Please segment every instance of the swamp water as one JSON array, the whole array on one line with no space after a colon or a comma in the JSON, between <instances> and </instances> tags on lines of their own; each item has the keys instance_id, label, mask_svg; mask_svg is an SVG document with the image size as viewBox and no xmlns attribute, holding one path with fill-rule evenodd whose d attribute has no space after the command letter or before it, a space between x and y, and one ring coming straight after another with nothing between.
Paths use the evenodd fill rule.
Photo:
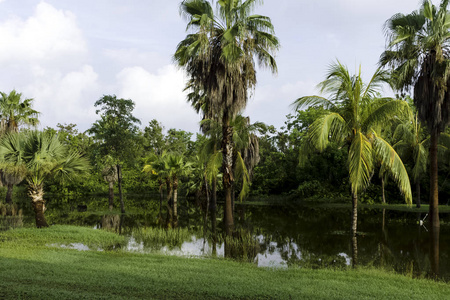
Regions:
<instances>
[{"instance_id":1,"label":"swamp water","mask_svg":"<svg viewBox=\"0 0 450 300\"><path fill-rule=\"evenodd\" d=\"M158 200L125 198L126 214L112 214L107 209L107 198L99 198L76 200L48 199L46 215L49 224L70 224L114 231L129 237L127 244L120 246L122 250L133 252L150 253L160 253L191 257L228 257L251 262L264 267L279 267L283 268L293 266L315 268L345 268L351 265L353 244L350 230L351 218L351 209L320 205L254 205L250 202L236 205L235 214L235 225L236 233L233 238L223 239L221 224L223 213L219 204L216 216L216 225L212 224L210 213L205 227L204 212L199 205L182 198L178 205L178 225L176 229L166 230L167 207L160 207ZM449 257L450 235L450 214L441 214L441 227L439 232L431 232L427 222L421 225L419 221L426 215L413 212L402 212L379 209L359 209L357 247L357 264L361 266L372 266L398 272L406 275L424 277L433 274L446 281L450 281L450 261ZM22 205L23 215L12 217L0 216L0 229L24 226L34 226L34 215L24 200ZM91 250L83 244L59 246L81 250Z\"/></svg>"}]
</instances>

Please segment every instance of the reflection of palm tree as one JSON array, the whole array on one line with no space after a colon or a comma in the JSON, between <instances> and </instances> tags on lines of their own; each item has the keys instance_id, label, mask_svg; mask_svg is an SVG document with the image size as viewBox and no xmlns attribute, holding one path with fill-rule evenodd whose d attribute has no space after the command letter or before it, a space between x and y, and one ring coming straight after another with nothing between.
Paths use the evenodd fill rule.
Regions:
<instances>
[{"instance_id":1,"label":"reflection of palm tree","mask_svg":"<svg viewBox=\"0 0 450 300\"><path fill-rule=\"evenodd\" d=\"M45 207L45 202L43 198L44 193L43 188L45 180L50 177L54 177L60 180L71 180L75 177L87 171L89 167L87 160L78 153L74 152L68 152L66 146L60 143L56 136L51 136L45 133L36 131L22 133L8 134L0 141L0 167L8 173L18 174L25 177L28 183L28 195L30 196L35 214L37 227L47 227L48 225L44 217Z\"/></svg>"},{"instance_id":2,"label":"reflection of palm tree","mask_svg":"<svg viewBox=\"0 0 450 300\"><path fill-rule=\"evenodd\" d=\"M322 151L327 147L330 141L335 142L340 145L348 147L348 165L353 207L352 216L352 236L356 237L357 225L357 207L358 193L367 187L369 183L374 170L374 156L388 169L404 195L407 202L411 202L411 192L409 179L404 166L401 160L393 148L377 134L376 130L381 124L385 124L396 116L401 115L407 110L408 104L404 101L394 100L387 98L377 99L376 89L383 83L389 81L386 72L377 70L367 85L362 82L361 71L353 76L349 75L347 68L338 62L331 66L326 80L319 84L322 92L329 93L330 99L319 96L308 96L297 99L294 103L297 108L309 106L322 107L330 111L320 117L312 123L308 130L307 137L309 147Z\"/></svg>"},{"instance_id":3,"label":"reflection of palm tree","mask_svg":"<svg viewBox=\"0 0 450 300\"><path fill-rule=\"evenodd\" d=\"M225 197L224 224L229 235L234 225L233 221L231 197L232 186L234 179L232 172L233 148L233 128L230 123L236 114L246 107L247 99L247 91L256 85L256 73L254 61L255 56L260 63L276 71L276 63L270 52L278 49L278 40L273 34L273 25L268 17L257 15L250 15L257 2L253 0L243 1L226 0L217 2L217 13L213 9L210 3L204 0L186 0L181 3L181 11L188 19L188 28L196 30L194 34L189 34L178 46L174 56L179 65L183 66L191 77L188 85L195 87L196 91L204 93L204 97L195 97L209 102L203 106L209 110L202 112L221 123L222 131L223 179Z\"/></svg>"},{"instance_id":4,"label":"reflection of palm tree","mask_svg":"<svg viewBox=\"0 0 450 300\"><path fill-rule=\"evenodd\" d=\"M437 152L439 136L445 129L450 120L450 95L448 91L450 77L449 58L448 49L450 42L448 15L448 0L442 0L438 8L433 5L430 0L425 0L419 10L407 15L395 14L386 23L386 29L389 43L386 51L382 55L379 62L383 65L391 65L394 69L396 86L400 91L414 86L414 102L417 108L419 119L426 124L431 135L430 142L430 219L433 226L439 226L438 203L438 156Z\"/></svg>"}]
</instances>

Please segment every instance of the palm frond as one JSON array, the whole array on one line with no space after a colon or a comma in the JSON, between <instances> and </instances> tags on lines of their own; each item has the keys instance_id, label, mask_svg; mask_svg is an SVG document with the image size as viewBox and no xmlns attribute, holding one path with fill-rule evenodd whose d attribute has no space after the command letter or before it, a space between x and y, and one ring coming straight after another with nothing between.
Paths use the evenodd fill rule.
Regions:
<instances>
[{"instance_id":1,"label":"palm frond","mask_svg":"<svg viewBox=\"0 0 450 300\"><path fill-rule=\"evenodd\" d=\"M349 174L351 185L351 189L353 194L357 194L368 186L373 172L373 159L372 144L368 138L361 132L356 132L349 149L348 163L349 167Z\"/></svg>"},{"instance_id":2,"label":"palm frond","mask_svg":"<svg viewBox=\"0 0 450 300\"><path fill-rule=\"evenodd\" d=\"M407 203L411 205L412 201L411 186L408 174L402 161L393 147L387 142L373 131L373 147L378 158L386 168L389 172L403 194Z\"/></svg>"}]
</instances>

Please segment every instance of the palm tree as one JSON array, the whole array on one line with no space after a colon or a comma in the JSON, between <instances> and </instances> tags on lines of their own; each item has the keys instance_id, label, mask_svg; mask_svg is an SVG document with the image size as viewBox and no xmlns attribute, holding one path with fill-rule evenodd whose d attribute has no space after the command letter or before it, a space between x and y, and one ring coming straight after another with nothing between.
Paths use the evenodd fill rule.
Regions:
<instances>
[{"instance_id":1,"label":"palm tree","mask_svg":"<svg viewBox=\"0 0 450 300\"><path fill-rule=\"evenodd\" d=\"M358 194L367 187L374 172L374 158L381 162L398 184L400 189L404 196L407 203L411 203L411 191L409 179L405 168L400 158L392 147L377 132L381 124L385 125L396 116L404 114L409 105L404 101L387 98L378 98L377 92L381 84L389 81L388 75L385 71L377 70L367 85L363 83L360 69L358 74L351 76L346 68L338 61L332 64L325 81L319 84L320 91L329 95L328 99L321 96L308 96L297 99L294 104L297 110L309 106L326 108L328 112L316 119L310 126L306 136L308 140L305 144L316 150L323 151L331 141L348 148L348 165L353 207L352 214L352 235L356 237L357 223L357 208Z\"/></svg>"},{"instance_id":2,"label":"palm tree","mask_svg":"<svg viewBox=\"0 0 450 300\"><path fill-rule=\"evenodd\" d=\"M168 155L165 161L166 169L170 177L172 182L173 194L173 220L176 225L178 216L177 213L177 206L179 178L188 174L192 165L190 161L186 162L184 156L179 154L172 153Z\"/></svg>"},{"instance_id":3,"label":"palm tree","mask_svg":"<svg viewBox=\"0 0 450 300\"><path fill-rule=\"evenodd\" d=\"M45 201L43 198L44 193L43 189L45 180L52 177L62 180L71 180L75 177L88 171L89 167L88 160L80 154L76 152L68 152L67 147L60 143L57 137L38 131L30 131L22 133L12 133L6 134L0 142L0 167L9 173L18 174L25 177L28 183L28 194L31 200L35 215L37 228L48 227L44 214L45 210Z\"/></svg>"},{"instance_id":4,"label":"palm tree","mask_svg":"<svg viewBox=\"0 0 450 300\"><path fill-rule=\"evenodd\" d=\"M8 94L1 92L0 103L1 132L18 132L19 127L22 125L28 125L35 126L39 124L38 118L39 114L36 110L32 109L32 101L35 99L22 99L22 94L13 90Z\"/></svg>"},{"instance_id":5,"label":"palm tree","mask_svg":"<svg viewBox=\"0 0 450 300\"><path fill-rule=\"evenodd\" d=\"M163 187L165 183L165 178L168 178L168 173L166 169L166 153L164 150L160 155L152 154L149 159L149 164L145 165L142 171L150 174L151 178L158 182L160 197L160 213L161 211L162 204L163 198Z\"/></svg>"},{"instance_id":6,"label":"palm tree","mask_svg":"<svg viewBox=\"0 0 450 300\"><path fill-rule=\"evenodd\" d=\"M113 164L108 164L103 168L101 172L104 180L108 183L109 187L109 210L113 210L114 204L114 184L118 179L118 175L117 166Z\"/></svg>"},{"instance_id":7,"label":"palm tree","mask_svg":"<svg viewBox=\"0 0 450 300\"><path fill-rule=\"evenodd\" d=\"M23 99L22 94L13 90L8 94L1 92L0 95L0 133L18 132L20 125L36 126L40 123L37 118L39 114L36 110L32 109L32 101L35 99ZM24 178L18 174L5 173L5 170L1 170L1 182L7 187L6 199L5 200L7 204L12 204L12 200L13 186L19 184Z\"/></svg>"},{"instance_id":8,"label":"palm tree","mask_svg":"<svg viewBox=\"0 0 450 300\"><path fill-rule=\"evenodd\" d=\"M429 138L425 137L419 120L418 119L418 114L416 113L414 118L398 124L394 132L394 140L399 141L394 144L394 147L401 156L402 157L412 157L413 164L412 173L412 178L416 188L416 207L420 209L421 203L420 196L420 184L422 176L426 173L427 161L428 154L426 145L429 143Z\"/></svg>"},{"instance_id":9,"label":"palm tree","mask_svg":"<svg viewBox=\"0 0 450 300\"><path fill-rule=\"evenodd\" d=\"M225 193L224 221L227 234L231 234L234 223L232 214L231 193L234 179L232 171L233 151L233 129L230 123L236 114L245 108L248 97L248 91L256 86L256 73L254 57L262 65L270 68L274 73L278 70L272 54L279 46L278 40L274 35L274 29L269 17L258 15L250 15L254 7L258 4L258 0L228 0L218 1L216 12L207 0L186 0L181 3L181 12L188 20L187 30L192 30L196 32L187 35L185 39L178 44L174 58L176 62L186 70L190 77L188 86L193 87L195 92L200 93L199 97L187 98L207 101L202 107L203 114L219 122L222 127L223 182ZM192 103L195 108L197 103Z\"/></svg>"},{"instance_id":10,"label":"palm tree","mask_svg":"<svg viewBox=\"0 0 450 300\"><path fill-rule=\"evenodd\" d=\"M394 69L396 88L402 91L406 91L412 87L414 91L414 103L417 108L419 118L427 127L430 133L430 221L433 226L439 226L438 203L438 162L437 150L440 133L444 131L450 120L450 94L448 90L450 86L450 65L449 61L450 27L448 5L449 0L442 0L439 7L434 6L429 0L425 0L418 10L406 15L402 14L396 14L386 21L385 25L388 43L386 51L381 55L380 62L382 66L389 65Z\"/></svg>"}]
</instances>

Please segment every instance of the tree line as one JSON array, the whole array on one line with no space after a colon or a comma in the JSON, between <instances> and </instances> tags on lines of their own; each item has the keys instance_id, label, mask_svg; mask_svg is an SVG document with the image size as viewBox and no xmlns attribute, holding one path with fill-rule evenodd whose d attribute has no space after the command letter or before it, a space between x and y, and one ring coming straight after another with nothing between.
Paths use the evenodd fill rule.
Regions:
<instances>
[{"instance_id":1,"label":"tree line","mask_svg":"<svg viewBox=\"0 0 450 300\"><path fill-rule=\"evenodd\" d=\"M2 94L2 102L19 101L11 114L1 105L3 139L0 148L0 167L4 174L24 174L28 184L34 180L30 169L35 168L39 174L48 174L48 192L74 191L85 193L103 191L107 182L110 200L109 207L113 209L114 185L117 181L121 212L125 211L123 191L157 192L162 203L165 189L174 224L177 218L177 200L179 192L205 199L209 210L217 207L217 192L224 200L224 225L228 235L233 231L234 202L249 195L266 195L279 194L308 197L339 196L352 198L353 207L352 230L356 235L357 201L372 201L380 197L382 202L403 200L410 204L414 195L418 207L422 200L430 202L430 217L438 227L439 189L444 198L450 189L447 184L449 148L448 128L450 107L448 42L449 38L448 1L443 0L438 7L426 0L418 10L406 15L396 14L384 24L388 44L380 59L380 67L367 82L362 81L361 70L353 75L338 61L332 64L323 82L319 84L320 95L303 96L292 102L295 112L287 116L286 125L278 130L272 126L257 122L252 124L249 119L241 114L246 105L249 91L256 87L256 62L276 73L277 65L274 56L280 45L269 17L252 14L257 0L216 2L216 7L206 0L186 0L181 3L180 12L187 19L189 32L175 50L174 61L188 73L187 100L203 119L200 124L201 134L195 135L181 130L171 129L164 133L163 126L155 119L141 130L139 120L133 116L134 102L130 99L119 99L113 95L105 95L94 103L98 119L87 132L79 133L74 124L59 124L57 129L47 128L41 133L30 130L19 130L19 124L36 125L38 113L31 108L31 99L20 100L19 93ZM25 145L30 145L35 157L54 148L52 141L64 148L62 156L52 168L50 164L24 160ZM384 83L398 93L394 99L384 96L380 88ZM21 180L2 180L9 188ZM75 179L72 174L80 174L77 180L55 183L65 178ZM66 176L53 176L62 170ZM26 111L20 122L17 116ZM416 186L413 193L410 182ZM70 171L68 166L78 166Z\"/></svg>"}]
</instances>

